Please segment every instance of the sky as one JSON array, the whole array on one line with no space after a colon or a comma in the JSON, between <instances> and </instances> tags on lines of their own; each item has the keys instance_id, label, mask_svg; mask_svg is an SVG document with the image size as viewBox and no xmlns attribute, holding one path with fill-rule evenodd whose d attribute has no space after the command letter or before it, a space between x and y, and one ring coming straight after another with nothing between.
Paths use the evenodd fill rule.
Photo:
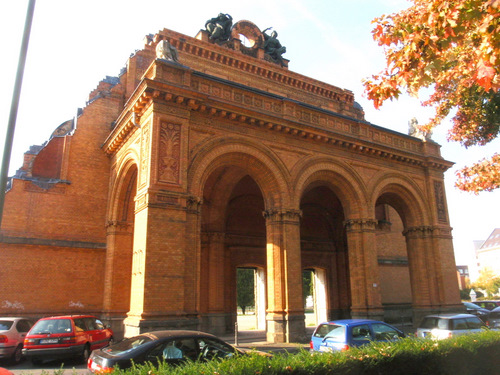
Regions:
<instances>
[{"instance_id":1,"label":"sky","mask_svg":"<svg viewBox=\"0 0 500 375\"><path fill-rule=\"evenodd\" d=\"M288 51L282 56L290 61L288 70L352 91L365 112L365 119L373 124L406 134L409 120L415 116L422 125L432 116L432 109L420 106L421 99L402 96L399 100L386 103L377 111L364 95L362 80L380 72L385 66L383 51L372 39L373 19L405 9L411 4L405 0L254 0L248 3L231 0L207 1L192 0L188 2L159 0L38 0L36 4L17 118L9 175L13 175L22 164L23 154L30 146L43 144L58 125L74 117L78 108L84 107L89 94L105 76L117 76L130 55L144 46L144 36L166 28L194 37L204 26L206 21L222 12L230 14L234 21L249 20L263 30L269 26L278 32L278 38ZM474 240L485 240L495 228L500 227L500 191L476 195L459 191L454 185L456 170L490 155L500 149L500 139L487 146L466 149L456 143L446 141L446 133L450 125L448 120L434 130L433 139L442 145L441 152L444 158L456 164L445 173L446 194L457 264L468 264L472 259ZM29 0L16 0L0 2L0 71L2 75L0 87L0 150L3 156L4 143L27 8Z\"/></svg>"}]
</instances>

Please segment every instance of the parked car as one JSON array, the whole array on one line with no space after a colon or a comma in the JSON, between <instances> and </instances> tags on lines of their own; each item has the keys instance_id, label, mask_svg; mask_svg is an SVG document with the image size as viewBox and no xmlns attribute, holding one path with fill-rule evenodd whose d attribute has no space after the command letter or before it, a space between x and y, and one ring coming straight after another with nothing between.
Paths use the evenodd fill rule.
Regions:
<instances>
[{"instance_id":1,"label":"parked car","mask_svg":"<svg viewBox=\"0 0 500 375\"><path fill-rule=\"evenodd\" d=\"M486 322L488 316L490 311L475 304L476 303L467 302L463 302L463 305L466 307L467 313L475 315L479 317L484 322Z\"/></svg>"},{"instance_id":2,"label":"parked car","mask_svg":"<svg viewBox=\"0 0 500 375\"><path fill-rule=\"evenodd\" d=\"M0 359L9 359L16 363L20 362L22 358L22 351L24 339L33 324L29 319L18 317L0 317Z\"/></svg>"},{"instance_id":3,"label":"parked car","mask_svg":"<svg viewBox=\"0 0 500 375\"><path fill-rule=\"evenodd\" d=\"M500 307L500 301L498 300L483 300L481 301L475 301L474 304L491 311L492 310L498 307Z\"/></svg>"},{"instance_id":4,"label":"parked car","mask_svg":"<svg viewBox=\"0 0 500 375\"><path fill-rule=\"evenodd\" d=\"M357 347L368 343L371 341L391 341L405 337L404 333L398 329L388 324L381 321L362 319L350 319L346 320L341 320L326 322L318 325L313 334L310 343L310 350L324 352L339 351L343 351L347 350L351 347Z\"/></svg>"},{"instance_id":5,"label":"parked car","mask_svg":"<svg viewBox=\"0 0 500 375\"><path fill-rule=\"evenodd\" d=\"M489 328L494 329L500 329L500 307L491 310L486 323Z\"/></svg>"},{"instance_id":6,"label":"parked car","mask_svg":"<svg viewBox=\"0 0 500 375\"><path fill-rule=\"evenodd\" d=\"M75 357L80 359L85 363L93 350L106 346L113 341L113 333L111 329L104 326L102 322L94 316L86 315L68 315L43 318L37 321L26 336L22 353L35 364L39 363L44 359L59 359L71 357Z\"/></svg>"},{"instance_id":7,"label":"parked car","mask_svg":"<svg viewBox=\"0 0 500 375\"><path fill-rule=\"evenodd\" d=\"M88 369L95 373L111 373L116 365L119 369L125 369L131 367L132 363L137 364L148 362L155 364L164 361L172 365L179 365L186 361L206 361L215 358L224 358L244 354L244 351L235 348L229 344L210 334L196 331L176 330L166 330L145 333L126 339L102 349L93 351L88 361Z\"/></svg>"},{"instance_id":8,"label":"parked car","mask_svg":"<svg viewBox=\"0 0 500 375\"><path fill-rule=\"evenodd\" d=\"M424 338L442 339L449 338L453 336L461 335L479 332L487 328L484 322L476 316L471 314L462 314L449 313L445 314L441 314L429 315L424 318L418 327L416 333L417 337Z\"/></svg>"}]
</instances>

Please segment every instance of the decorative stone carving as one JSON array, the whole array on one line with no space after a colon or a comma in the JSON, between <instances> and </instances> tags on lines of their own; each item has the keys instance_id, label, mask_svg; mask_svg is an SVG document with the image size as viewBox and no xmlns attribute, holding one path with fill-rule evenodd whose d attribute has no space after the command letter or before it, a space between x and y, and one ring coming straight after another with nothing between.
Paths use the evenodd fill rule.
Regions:
<instances>
[{"instance_id":1,"label":"decorative stone carving","mask_svg":"<svg viewBox=\"0 0 500 375\"><path fill-rule=\"evenodd\" d=\"M180 137L181 139L180 125L168 123L162 123L160 131L160 140L159 163L159 181L178 184L179 183L180 169Z\"/></svg>"},{"instance_id":2,"label":"decorative stone carving","mask_svg":"<svg viewBox=\"0 0 500 375\"><path fill-rule=\"evenodd\" d=\"M280 222L285 221L297 223L299 222L302 215L302 210L286 209L270 209L263 211L263 215L265 219L274 222Z\"/></svg>"},{"instance_id":3,"label":"decorative stone carving","mask_svg":"<svg viewBox=\"0 0 500 375\"><path fill-rule=\"evenodd\" d=\"M159 41L156 47L156 57L159 59L167 60L169 61L178 62L178 54L177 49L170 44L169 41L165 40L160 40L162 41Z\"/></svg>"},{"instance_id":4,"label":"decorative stone carving","mask_svg":"<svg viewBox=\"0 0 500 375\"><path fill-rule=\"evenodd\" d=\"M189 196L186 200L186 208L189 213L200 214L201 212L201 208L203 201L200 197L194 196Z\"/></svg>"},{"instance_id":5,"label":"decorative stone carving","mask_svg":"<svg viewBox=\"0 0 500 375\"><path fill-rule=\"evenodd\" d=\"M347 232L348 231L372 231L376 230L378 222L377 220L369 218L360 218L358 219L350 219L345 221L344 224Z\"/></svg>"},{"instance_id":6,"label":"decorative stone carving","mask_svg":"<svg viewBox=\"0 0 500 375\"><path fill-rule=\"evenodd\" d=\"M149 154L150 132L149 125L147 124L142 127L141 146L141 151L140 174L140 186L142 186L146 183L147 179L149 162Z\"/></svg>"},{"instance_id":7,"label":"decorative stone carving","mask_svg":"<svg viewBox=\"0 0 500 375\"><path fill-rule=\"evenodd\" d=\"M403 235L409 238L424 238L432 236L434 228L431 226L414 226L416 227L411 227L407 228L403 231Z\"/></svg>"},{"instance_id":8,"label":"decorative stone carving","mask_svg":"<svg viewBox=\"0 0 500 375\"><path fill-rule=\"evenodd\" d=\"M444 223L448 223L445 204L444 193L444 186L442 182L440 181L434 181L434 191L436 203L437 216L439 221Z\"/></svg>"}]
</instances>

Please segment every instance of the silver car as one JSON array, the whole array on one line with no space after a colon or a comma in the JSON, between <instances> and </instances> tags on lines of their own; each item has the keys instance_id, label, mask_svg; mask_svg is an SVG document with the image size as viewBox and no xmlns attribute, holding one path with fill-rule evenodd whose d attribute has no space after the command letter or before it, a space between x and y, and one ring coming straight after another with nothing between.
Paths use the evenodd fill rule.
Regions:
<instances>
[{"instance_id":1,"label":"silver car","mask_svg":"<svg viewBox=\"0 0 500 375\"><path fill-rule=\"evenodd\" d=\"M417 330L416 335L421 338L444 339L454 336L480 332L486 327L483 321L476 316L471 314L463 314L449 313L447 314L438 314L426 316L422 321Z\"/></svg>"},{"instance_id":2,"label":"silver car","mask_svg":"<svg viewBox=\"0 0 500 375\"><path fill-rule=\"evenodd\" d=\"M28 319L20 317L0 317L0 359L6 359L11 360L16 363L20 362L22 358L22 350L25 336L32 326L32 322Z\"/></svg>"}]
</instances>

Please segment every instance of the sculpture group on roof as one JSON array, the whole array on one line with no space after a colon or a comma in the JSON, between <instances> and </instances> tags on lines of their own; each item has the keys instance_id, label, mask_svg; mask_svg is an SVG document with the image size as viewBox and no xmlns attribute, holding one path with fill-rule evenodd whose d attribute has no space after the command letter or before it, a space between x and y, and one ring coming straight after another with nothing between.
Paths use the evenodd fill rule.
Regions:
<instances>
[{"instance_id":1,"label":"sculpture group on roof","mask_svg":"<svg viewBox=\"0 0 500 375\"><path fill-rule=\"evenodd\" d=\"M209 39L216 43L221 44L227 43L231 38L233 23L233 19L229 14L219 13L219 15L206 21L205 28L209 35ZM262 34L262 42L255 46L263 49L269 60L282 66L286 66L285 62L282 56L286 51L286 47L282 46L280 42L277 38L278 34L275 30L269 34L265 33L273 27L269 27L262 32L258 31L259 34Z\"/></svg>"},{"instance_id":2,"label":"sculpture group on roof","mask_svg":"<svg viewBox=\"0 0 500 375\"><path fill-rule=\"evenodd\" d=\"M210 39L218 42L222 42L226 41L230 38L231 32L232 22L232 18L229 14L219 13L219 15L206 21L205 26L206 30L210 33Z\"/></svg>"}]
</instances>

